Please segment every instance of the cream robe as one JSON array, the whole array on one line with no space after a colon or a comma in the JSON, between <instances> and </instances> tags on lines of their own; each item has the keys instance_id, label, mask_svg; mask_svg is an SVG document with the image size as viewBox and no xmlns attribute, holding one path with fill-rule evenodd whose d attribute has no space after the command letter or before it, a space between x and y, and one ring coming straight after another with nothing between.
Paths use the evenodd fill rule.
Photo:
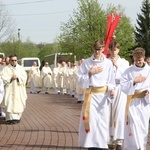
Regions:
<instances>
[{"instance_id":1,"label":"cream robe","mask_svg":"<svg viewBox=\"0 0 150 150\"><path fill-rule=\"evenodd\" d=\"M110 104L111 98L109 92L104 93L92 94L90 108L90 132L86 133L85 131L83 119L83 112L81 111L80 125L79 128L79 146L84 147L109 148L108 147L109 137L109 133L110 113ZM83 88L87 88L90 86L97 87L108 86L108 91L114 89L115 87L115 80L113 74L113 66L110 60L109 60L103 55L102 59L100 60L95 60L93 56L83 61L79 68L78 75L78 82L80 87ZM93 65L95 65L102 66L103 70L102 72L91 76L90 79L88 73L89 71Z\"/></svg>"},{"instance_id":2,"label":"cream robe","mask_svg":"<svg viewBox=\"0 0 150 150\"><path fill-rule=\"evenodd\" d=\"M60 79L58 75L60 67L55 67L53 70L52 78L53 80L53 86L55 87L52 87L56 89L60 88Z\"/></svg>"},{"instance_id":3,"label":"cream robe","mask_svg":"<svg viewBox=\"0 0 150 150\"><path fill-rule=\"evenodd\" d=\"M85 89L81 88L78 83L78 76L77 75L79 67L78 65L75 69L74 73L74 77L76 85L75 84L76 93L76 97L78 100L79 101L83 101L84 99L84 95Z\"/></svg>"},{"instance_id":4,"label":"cream robe","mask_svg":"<svg viewBox=\"0 0 150 150\"><path fill-rule=\"evenodd\" d=\"M74 95L75 94L76 84L77 81L75 77L74 78L75 67L73 68L71 68L69 73L69 77L70 89L71 93L69 94Z\"/></svg>"},{"instance_id":5,"label":"cream robe","mask_svg":"<svg viewBox=\"0 0 150 150\"><path fill-rule=\"evenodd\" d=\"M64 79L66 86L65 84L66 93L69 94L70 94L71 90L70 92L70 83L71 85L70 80L70 76L72 73L72 71L70 67L66 67L66 70L64 75Z\"/></svg>"},{"instance_id":6,"label":"cream robe","mask_svg":"<svg viewBox=\"0 0 150 150\"><path fill-rule=\"evenodd\" d=\"M2 75L3 68L7 65L0 65L0 78Z\"/></svg>"},{"instance_id":7,"label":"cream robe","mask_svg":"<svg viewBox=\"0 0 150 150\"><path fill-rule=\"evenodd\" d=\"M53 87L52 76L52 71L50 67L46 67L44 66L41 71L41 75L43 86L44 87L49 88ZM50 73L50 74L49 75L49 73Z\"/></svg>"},{"instance_id":8,"label":"cream robe","mask_svg":"<svg viewBox=\"0 0 150 150\"><path fill-rule=\"evenodd\" d=\"M64 67L60 67L58 74L58 78L61 79L58 81L60 81L59 85L60 84L61 91L62 93L66 93L67 82L69 81L67 81L68 77L67 79L68 75L67 68L65 65Z\"/></svg>"},{"instance_id":9,"label":"cream robe","mask_svg":"<svg viewBox=\"0 0 150 150\"><path fill-rule=\"evenodd\" d=\"M6 65L0 65L0 77L1 79L3 69ZM3 100L4 99L0 100L1 101L0 104L0 108L4 108L4 104ZM4 88L3 86L3 88L2 91Z\"/></svg>"},{"instance_id":10,"label":"cream robe","mask_svg":"<svg viewBox=\"0 0 150 150\"><path fill-rule=\"evenodd\" d=\"M0 105L3 100L4 92L4 86L3 81L0 77Z\"/></svg>"},{"instance_id":11,"label":"cream robe","mask_svg":"<svg viewBox=\"0 0 150 150\"><path fill-rule=\"evenodd\" d=\"M33 90L31 88L31 92L36 92L39 90L36 90L36 87L42 87L42 81L40 75L40 71L38 67L32 66L29 72L28 83L30 83L30 85L33 84L34 85Z\"/></svg>"},{"instance_id":12,"label":"cream robe","mask_svg":"<svg viewBox=\"0 0 150 150\"><path fill-rule=\"evenodd\" d=\"M25 71L22 66L21 66L17 64L16 67L14 67L9 64L9 65L4 68L2 74L2 79L4 83L5 92L4 97L4 103L6 111L6 120L19 119L20 119L21 116L26 106L26 101L27 97L26 90L26 85L27 75ZM18 78L18 81L16 80L11 81L11 77L15 74Z\"/></svg>"},{"instance_id":13,"label":"cream robe","mask_svg":"<svg viewBox=\"0 0 150 150\"><path fill-rule=\"evenodd\" d=\"M146 150L146 146L148 137L148 132L150 113L150 94L143 98L135 98L130 105L128 114L129 120L129 124L125 126L124 148L124 150L135 150L139 149L142 150ZM132 66L127 69L124 73L121 81L121 85L122 91L128 95L131 95L135 93L136 92L140 92L144 90L149 90L150 93L150 68L147 64L142 68L137 67L134 65ZM140 75L145 76L146 78L145 82L133 84L133 81L135 77L139 76Z\"/></svg>"}]
</instances>

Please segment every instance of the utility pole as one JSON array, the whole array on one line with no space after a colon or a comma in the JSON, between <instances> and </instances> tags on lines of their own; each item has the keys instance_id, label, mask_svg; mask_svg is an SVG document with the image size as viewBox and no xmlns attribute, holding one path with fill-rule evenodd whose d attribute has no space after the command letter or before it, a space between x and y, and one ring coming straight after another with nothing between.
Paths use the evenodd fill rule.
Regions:
<instances>
[{"instance_id":1,"label":"utility pole","mask_svg":"<svg viewBox=\"0 0 150 150\"><path fill-rule=\"evenodd\" d=\"M18 39L20 42L20 30L22 29L18 28Z\"/></svg>"}]
</instances>

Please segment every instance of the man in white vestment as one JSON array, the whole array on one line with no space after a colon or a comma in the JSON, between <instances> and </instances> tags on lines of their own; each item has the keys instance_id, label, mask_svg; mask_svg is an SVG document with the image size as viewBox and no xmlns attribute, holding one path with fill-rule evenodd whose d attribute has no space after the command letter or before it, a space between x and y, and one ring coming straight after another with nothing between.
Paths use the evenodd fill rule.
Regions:
<instances>
[{"instance_id":1,"label":"man in white vestment","mask_svg":"<svg viewBox=\"0 0 150 150\"><path fill-rule=\"evenodd\" d=\"M60 69L60 65L57 61L56 66L57 67L54 67L52 76L53 82L53 87L54 85L53 89L54 88L56 93L60 94L60 77L58 75Z\"/></svg>"},{"instance_id":2,"label":"man in white vestment","mask_svg":"<svg viewBox=\"0 0 150 150\"><path fill-rule=\"evenodd\" d=\"M71 84L72 80L71 80L73 72L72 67L72 63L71 62L67 62L66 73L65 72L66 84L66 93L67 95L71 95L71 86L72 82Z\"/></svg>"},{"instance_id":3,"label":"man in white vestment","mask_svg":"<svg viewBox=\"0 0 150 150\"><path fill-rule=\"evenodd\" d=\"M62 94L66 94L66 91L68 79L68 75L66 63L65 61L62 61L61 66L58 73L58 77L60 80L60 93Z\"/></svg>"},{"instance_id":4,"label":"man in white vestment","mask_svg":"<svg viewBox=\"0 0 150 150\"><path fill-rule=\"evenodd\" d=\"M112 62L105 57L102 53L104 49L103 41L97 40L94 44L92 48L94 53L91 57L84 60L80 66L78 72L78 80L79 86L86 90L85 92L85 96L83 105L81 113L80 123L79 130L79 146L88 148L88 149L92 150L99 149L99 150L104 149L108 149L108 145L110 137L109 131L110 115L110 104L114 96L115 80L114 76L113 75L113 67Z\"/></svg>"},{"instance_id":5,"label":"man in white vestment","mask_svg":"<svg viewBox=\"0 0 150 150\"><path fill-rule=\"evenodd\" d=\"M69 72L69 76L70 90L70 94L73 98L75 96L76 92L76 86L77 80L75 75L76 67L77 69L76 63L71 63L71 67Z\"/></svg>"},{"instance_id":6,"label":"man in white vestment","mask_svg":"<svg viewBox=\"0 0 150 150\"><path fill-rule=\"evenodd\" d=\"M79 59L78 64L75 71L74 77L76 80L76 93L77 103L82 103L84 100L84 95L85 89L81 88L78 83L78 78L77 73L78 75L78 70L80 66L84 59L81 60L80 61Z\"/></svg>"},{"instance_id":7,"label":"man in white vestment","mask_svg":"<svg viewBox=\"0 0 150 150\"><path fill-rule=\"evenodd\" d=\"M114 68L114 73L116 85L115 91L115 95L114 99L112 103L112 108L113 108L112 112L113 118L113 125L110 130L112 131L111 133L116 141L116 150L121 150L122 148L124 136L124 132L125 116L125 110L127 98L127 95L123 92L121 91L120 82L121 77L123 73L129 66L129 62L123 58L122 58L118 55L120 50L120 46L117 42L113 40L110 44L109 47L109 51L110 55L109 59L112 61Z\"/></svg>"},{"instance_id":8,"label":"man in white vestment","mask_svg":"<svg viewBox=\"0 0 150 150\"><path fill-rule=\"evenodd\" d=\"M125 117L126 121L125 129L124 146L124 150L146 150L146 146L147 144L149 127L150 111L150 68L146 62L144 61L145 57L145 50L142 48L136 48L133 52L133 54L134 64L131 66L123 73L121 81L121 88L123 92L127 94L127 101Z\"/></svg>"},{"instance_id":9,"label":"man in white vestment","mask_svg":"<svg viewBox=\"0 0 150 150\"><path fill-rule=\"evenodd\" d=\"M4 91L5 89L4 97L4 101L6 116L6 121L10 124L16 123L20 122L20 120L22 116L22 114L26 106L26 101L27 97L26 90L26 85L27 75L23 67L18 64L17 63L17 57L15 54L10 56L10 64L6 66L3 70L2 75L2 79L4 83Z\"/></svg>"},{"instance_id":10,"label":"man in white vestment","mask_svg":"<svg viewBox=\"0 0 150 150\"><path fill-rule=\"evenodd\" d=\"M49 90L52 86L53 88L52 77L52 71L50 67L49 68L49 63L47 62L45 62L45 66L43 68L42 66L41 74L42 82L43 90L45 88L46 89L45 94L49 94Z\"/></svg>"},{"instance_id":11,"label":"man in white vestment","mask_svg":"<svg viewBox=\"0 0 150 150\"><path fill-rule=\"evenodd\" d=\"M30 85L30 92L31 94L35 94L41 92L39 88L40 87L42 86L42 80L41 80L39 67L38 67L36 62L33 62L33 64L29 72L28 78L28 82Z\"/></svg>"}]
</instances>

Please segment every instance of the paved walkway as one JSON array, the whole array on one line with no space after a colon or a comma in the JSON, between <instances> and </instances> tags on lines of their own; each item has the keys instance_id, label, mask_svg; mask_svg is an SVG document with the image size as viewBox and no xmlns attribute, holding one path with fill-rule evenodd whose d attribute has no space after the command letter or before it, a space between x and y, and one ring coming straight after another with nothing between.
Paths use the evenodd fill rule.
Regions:
<instances>
[{"instance_id":1,"label":"paved walkway","mask_svg":"<svg viewBox=\"0 0 150 150\"><path fill-rule=\"evenodd\" d=\"M0 149L3 150L85 150L85 149L78 147L77 140L78 142L78 129L80 112L82 104L76 104L77 100L67 95L60 95L54 94L52 90L50 95L42 93L36 94L28 94L27 107L24 113L21 121L19 124L9 125L2 121L0 121ZM150 146L146 149L149 150Z\"/></svg>"}]
</instances>

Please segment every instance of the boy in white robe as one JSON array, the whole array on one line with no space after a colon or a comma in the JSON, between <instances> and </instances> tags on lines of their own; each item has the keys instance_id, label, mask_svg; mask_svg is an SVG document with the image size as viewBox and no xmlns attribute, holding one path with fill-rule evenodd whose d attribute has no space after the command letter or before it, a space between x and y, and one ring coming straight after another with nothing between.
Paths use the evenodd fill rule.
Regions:
<instances>
[{"instance_id":1,"label":"boy in white robe","mask_svg":"<svg viewBox=\"0 0 150 150\"><path fill-rule=\"evenodd\" d=\"M80 123L79 130L79 146L84 147L85 147L92 150L99 149L106 149L108 148L109 138L109 134L110 112L110 104L112 99L114 95L115 81L113 74L113 66L110 60L107 59L102 53L104 49L103 41L97 40L94 44L92 48L94 53L91 57L84 60L80 66L78 72L78 80L79 86L86 90L85 92L85 96L83 105L81 113Z\"/></svg>"},{"instance_id":2,"label":"boy in white robe","mask_svg":"<svg viewBox=\"0 0 150 150\"><path fill-rule=\"evenodd\" d=\"M0 76L0 105L2 103L4 95L4 85L2 80ZM3 108L0 108L0 117L6 118L4 117L6 116L3 109Z\"/></svg>"},{"instance_id":3,"label":"boy in white robe","mask_svg":"<svg viewBox=\"0 0 150 150\"><path fill-rule=\"evenodd\" d=\"M121 91L120 84L120 80L123 73L129 66L129 62L123 58L122 58L118 55L120 50L120 45L114 40L113 39L109 46L109 51L110 55L109 59L111 60L114 67L114 73L116 85L115 91L115 95L114 99L112 103L113 104L112 108L113 108L112 112L113 118L113 125L110 129L114 131L112 133L114 140L116 140L116 150L118 150L122 149L123 141L124 137L124 133L125 115L125 109L126 105L127 97L125 93Z\"/></svg>"},{"instance_id":4,"label":"boy in white robe","mask_svg":"<svg viewBox=\"0 0 150 150\"><path fill-rule=\"evenodd\" d=\"M126 120L125 130L124 145L124 150L146 150L147 141L148 137L149 122L150 114L150 93L149 95L150 89L150 68L144 60L145 58L145 50L142 48L136 48L133 52L133 54L134 64L125 71L122 78L121 83L121 88L123 92L127 94L127 101L125 118Z\"/></svg>"},{"instance_id":5,"label":"boy in white robe","mask_svg":"<svg viewBox=\"0 0 150 150\"><path fill-rule=\"evenodd\" d=\"M3 99L4 93L4 86L3 81L0 77L0 105Z\"/></svg>"},{"instance_id":6,"label":"boy in white robe","mask_svg":"<svg viewBox=\"0 0 150 150\"><path fill-rule=\"evenodd\" d=\"M3 103L3 99L0 99L0 117L5 118L6 116L5 112L4 112L4 103ZM2 71L3 69L6 65L4 65L2 61L4 59L0 58L0 79L2 75ZM1 87L2 90L4 95L4 90L3 89L4 89L4 87ZM1 84L2 85L3 83ZM3 82L3 81L2 81ZM3 85L4 86L4 85ZM2 96L3 97L3 96Z\"/></svg>"},{"instance_id":7,"label":"boy in white robe","mask_svg":"<svg viewBox=\"0 0 150 150\"><path fill-rule=\"evenodd\" d=\"M26 106L26 101L27 97L26 90L26 85L27 75L23 67L18 64L17 63L17 57L15 54L10 56L10 64L5 67L4 68L2 72L2 79L4 83L4 87L5 91L4 96L4 101L6 116L6 121L10 124L19 123L22 116L22 114Z\"/></svg>"}]
</instances>

